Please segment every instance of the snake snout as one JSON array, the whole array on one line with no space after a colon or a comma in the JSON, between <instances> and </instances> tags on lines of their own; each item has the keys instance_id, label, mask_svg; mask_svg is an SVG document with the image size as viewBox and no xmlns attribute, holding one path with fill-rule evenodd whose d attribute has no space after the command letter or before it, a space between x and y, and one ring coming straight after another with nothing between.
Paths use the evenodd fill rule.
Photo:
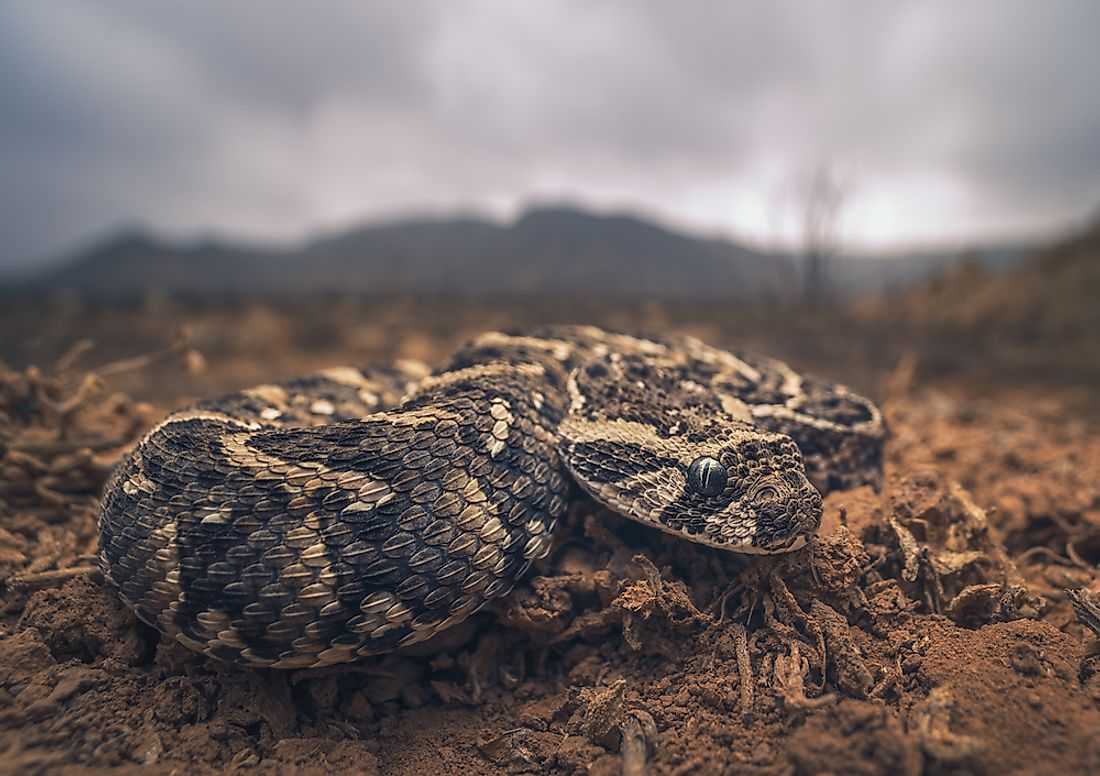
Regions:
<instances>
[{"instance_id":1,"label":"snake snout","mask_svg":"<svg viewBox=\"0 0 1100 776\"><path fill-rule=\"evenodd\" d=\"M765 489L766 497L758 498L755 504L757 527L754 543L773 552L780 552L802 546L817 531L822 515L822 500L820 494L807 482L804 486L793 490L773 488Z\"/></svg>"}]
</instances>

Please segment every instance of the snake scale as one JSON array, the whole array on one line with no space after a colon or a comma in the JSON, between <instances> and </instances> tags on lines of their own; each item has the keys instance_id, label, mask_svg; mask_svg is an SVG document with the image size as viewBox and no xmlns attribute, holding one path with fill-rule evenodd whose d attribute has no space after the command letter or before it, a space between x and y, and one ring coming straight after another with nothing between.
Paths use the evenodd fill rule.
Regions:
<instances>
[{"instance_id":1,"label":"snake scale","mask_svg":"<svg viewBox=\"0 0 1100 776\"><path fill-rule=\"evenodd\" d=\"M419 642L463 620L490 600L506 595L534 561L549 553L557 524L578 487L610 510L690 541L740 553L782 553L802 547L818 528L824 492L878 482L886 430L873 403L836 384L801 374L777 360L720 350L688 337L641 338L588 327L556 327L516 334L486 333L474 339L434 372L401 363L381 369L340 368L276 385L265 385L179 410L155 426L116 468L105 488L100 521L100 565L107 583L142 620L191 649L231 662L281 669L333 665Z\"/></svg>"}]
</instances>

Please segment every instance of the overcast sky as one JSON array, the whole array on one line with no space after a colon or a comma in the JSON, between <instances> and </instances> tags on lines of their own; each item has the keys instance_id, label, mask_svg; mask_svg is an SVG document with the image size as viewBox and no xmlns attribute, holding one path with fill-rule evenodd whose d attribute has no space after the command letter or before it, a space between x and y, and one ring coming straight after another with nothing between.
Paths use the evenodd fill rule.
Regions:
<instances>
[{"instance_id":1,"label":"overcast sky","mask_svg":"<svg viewBox=\"0 0 1100 776\"><path fill-rule=\"evenodd\" d=\"M796 233L808 183L816 169L831 169L846 191L839 229L846 246L871 248L1025 235L1081 220L1100 207L1100 2L1078 2L850 2L799 0L747 3L584 0L539 3L498 0L451 2L150 2L146 0L6 0L0 3L0 264L45 258L125 225L141 224L173 235L216 234L265 241L293 240L360 221L416 212L480 212L506 219L529 202L576 201L598 209L639 209L669 223L772 245Z\"/></svg>"}]
</instances>

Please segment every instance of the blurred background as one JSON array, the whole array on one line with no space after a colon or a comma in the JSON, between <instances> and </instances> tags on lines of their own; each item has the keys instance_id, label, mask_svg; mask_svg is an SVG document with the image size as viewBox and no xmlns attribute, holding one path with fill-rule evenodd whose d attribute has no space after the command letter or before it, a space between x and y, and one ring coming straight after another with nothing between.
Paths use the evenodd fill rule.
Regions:
<instances>
[{"instance_id":1,"label":"blurred background","mask_svg":"<svg viewBox=\"0 0 1100 776\"><path fill-rule=\"evenodd\" d=\"M535 5L502 2L153 4L131 0L100 4L54 0L0 5L0 358L14 367L54 361L81 339L90 338L89 363L102 363L182 342L206 357L207 370L144 372L127 390L165 402L340 362L409 357L431 360L479 329L556 321L587 321L642 331L684 330L718 343L764 350L877 393L891 377L985 392L1091 390L1100 376L1100 65L1100 6L1087 2L778 2L758 3L562 2Z\"/></svg>"}]
</instances>

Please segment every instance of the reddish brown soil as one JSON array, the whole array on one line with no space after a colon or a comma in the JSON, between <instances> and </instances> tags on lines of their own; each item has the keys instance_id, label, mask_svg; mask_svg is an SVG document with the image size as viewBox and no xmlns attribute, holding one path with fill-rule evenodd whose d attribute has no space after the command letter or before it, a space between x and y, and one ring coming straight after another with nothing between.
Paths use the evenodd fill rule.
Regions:
<instances>
[{"instance_id":1,"label":"reddish brown soil","mask_svg":"<svg viewBox=\"0 0 1100 776\"><path fill-rule=\"evenodd\" d=\"M939 390L912 384L909 369L896 370L879 390L892 428L886 487L830 495L820 537L807 553L752 561L682 542L577 501L550 557L498 606L411 653L375 658L338 671L268 672L225 667L164 642L118 605L94 571L96 493L119 451L160 411L189 396L370 355L436 357L474 323L446 331L415 318L335 334L336 344L284 339L289 323L276 315L252 318L246 336L226 324L236 313L194 319L207 370L191 377L178 364L201 365L182 345L166 363L139 363L82 381L80 371L64 363L49 376L18 370L0 378L0 772L281 773L712 773L804 774L1100 773L1100 666L1082 656L1093 635L1076 621L1063 589L1100 586L1100 426L1081 412L1081 393L1029 391L977 400L972 383L939 380ZM93 332L124 353L151 330L131 323ZM844 378L853 359L822 359L821 368ZM673 325L729 341L721 325ZM121 386L156 409L111 392ZM856 384L874 389L865 363Z\"/></svg>"}]
</instances>

